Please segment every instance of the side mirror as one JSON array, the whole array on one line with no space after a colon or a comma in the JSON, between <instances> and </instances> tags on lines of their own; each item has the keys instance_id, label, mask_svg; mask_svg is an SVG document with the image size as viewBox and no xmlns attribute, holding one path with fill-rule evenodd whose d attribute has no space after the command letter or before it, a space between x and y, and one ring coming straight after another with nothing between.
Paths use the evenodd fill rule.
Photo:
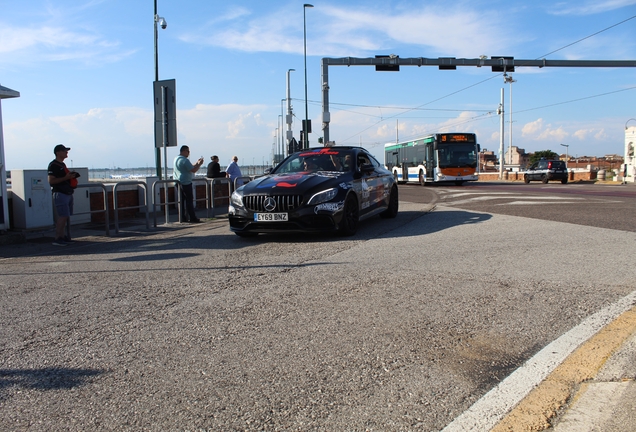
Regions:
<instances>
[{"instance_id":1,"label":"side mirror","mask_svg":"<svg viewBox=\"0 0 636 432\"><path fill-rule=\"evenodd\" d=\"M272 172L272 168L268 168L264 171L264 175L267 175L271 173Z\"/></svg>"},{"instance_id":2,"label":"side mirror","mask_svg":"<svg viewBox=\"0 0 636 432\"><path fill-rule=\"evenodd\" d=\"M360 171L363 173L369 173L374 171L374 166L371 164L362 164L360 167Z\"/></svg>"}]
</instances>

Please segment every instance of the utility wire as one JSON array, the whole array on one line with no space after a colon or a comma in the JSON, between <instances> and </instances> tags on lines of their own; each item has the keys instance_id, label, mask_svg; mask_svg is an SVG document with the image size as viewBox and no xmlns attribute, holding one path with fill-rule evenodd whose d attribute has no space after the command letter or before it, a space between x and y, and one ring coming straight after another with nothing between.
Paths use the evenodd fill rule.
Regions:
<instances>
[{"instance_id":1,"label":"utility wire","mask_svg":"<svg viewBox=\"0 0 636 432\"><path fill-rule=\"evenodd\" d=\"M606 28L580 39L567 45L536 58L535 60L547 57L548 56L559 51L576 44L597 35L610 29L626 22L635 18L636 18L636 14L624 20Z\"/></svg>"},{"instance_id":2,"label":"utility wire","mask_svg":"<svg viewBox=\"0 0 636 432\"><path fill-rule=\"evenodd\" d=\"M622 92L636 89L636 86L623 89L604 93L585 97L580 98L571 100L538 107L521 110L516 110L515 114L546 108L552 107L565 104L581 101L583 100L595 98L608 95Z\"/></svg>"}]
</instances>

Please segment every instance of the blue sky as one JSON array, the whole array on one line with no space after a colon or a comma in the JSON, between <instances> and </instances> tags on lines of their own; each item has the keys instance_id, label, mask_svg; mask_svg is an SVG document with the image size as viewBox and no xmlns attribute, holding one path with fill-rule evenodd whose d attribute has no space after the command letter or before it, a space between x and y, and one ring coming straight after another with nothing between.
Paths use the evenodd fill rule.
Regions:
<instances>
[{"instance_id":1,"label":"blue sky","mask_svg":"<svg viewBox=\"0 0 636 432\"><path fill-rule=\"evenodd\" d=\"M2 108L7 169L46 168L55 144L63 143L72 148L69 158L74 166L88 168L155 166L153 129L154 29L153 0L31 0L24 2L0 0L0 84L21 93L21 98L4 100ZM286 84L287 69L296 69L291 74L291 97L295 116L294 135L298 138L304 111L303 2L273 0L158 0L158 14L167 20L167 29L159 31L159 79L176 79L178 143L190 146L193 158L218 154L224 166L236 154L243 165L271 160ZM636 18L636 0L518 1L480 0L465 1L313 0L314 8L306 9L309 118L313 120L312 146L320 136L321 93L320 60L324 57L370 57L395 53L401 57L446 57L513 56L518 59L636 60ZM498 151L501 119L496 114L502 87L505 91L505 147L509 146L510 85L488 68L462 67L450 72L429 67L403 67L400 72L375 72L372 67L330 67L331 137L337 144L364 145L382 161L384 143L405 139L446 131L475 131L483 148ZM636 117L636 69L517 68L512 86L513 144L530 152L550 149L563 154L567 143L570 155L623 154L625 122ZM168 148L168 159L171 163L178 149Z\"/></svg>"}]
</instances>

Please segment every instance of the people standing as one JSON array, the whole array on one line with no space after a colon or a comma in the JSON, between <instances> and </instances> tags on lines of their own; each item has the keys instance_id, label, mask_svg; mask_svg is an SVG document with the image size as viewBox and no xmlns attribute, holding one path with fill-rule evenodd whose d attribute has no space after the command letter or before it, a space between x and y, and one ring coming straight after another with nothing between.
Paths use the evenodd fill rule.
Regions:
<instances>
[{"instance_id":1,"label":"people standing","mask_svg":"<svg viewBox=\"0 0 636 432\"><path fill-rule=\"evenodd\" d=\"M235 187L238 187L242 185L242 181L240 180L236 181L236 179L242 176L241 171L238 165L238 157L233 155L232 162L228 166L226 170L226 176L230 179L230 183L233 191Z\"/></svg>"},{"instance_id":2,"label":"people standing","mask_svg":"<svg viewBox=\"0 0 636 432\"><path fill-rule=\"evenodd\" d=\"M227 177L225 172L221 172L220 167L219 160L218 156L214 155L215 156L211 156L211 158L212 162L209 163L207 167L207 178L218 178L223 177L223 178Z\"/></svg>"},{"instance_id":3,"label":"people standing","mask_svg":"<svg viewBox=\"0 0 636 432\"><path fill-rule=\"evenodd\" d=\"M68 155L69 147L59 144L54 147L55 158L48 166L48 181L52 188L54 206L56 215L55 228L55 239L52 244L56 246L67 246L71 240L69 236L65 234L66 226L73 212L73 205L74 201L73 197L74 189L77 185L77 178L79 175L77 172L69 171L64 162Z\"/></svg>"},{"instance_id":4,"label":"people standing","mask_svg":"<svg viewBox=\"0 0 636 432\"><path fill-rule=\"evenodd\" d=\"M185 145L180 148L180 154L175 158L173 170L174 179L179 181L183 195L181 202L181 220L185 222L198 223L200 222L196 215L194 207L194 197L192 183L193 176L200 168L204 162L203 157L199 158L194 165L188 159L190 152L189 147Z\"/></svg>"}]
</instances>

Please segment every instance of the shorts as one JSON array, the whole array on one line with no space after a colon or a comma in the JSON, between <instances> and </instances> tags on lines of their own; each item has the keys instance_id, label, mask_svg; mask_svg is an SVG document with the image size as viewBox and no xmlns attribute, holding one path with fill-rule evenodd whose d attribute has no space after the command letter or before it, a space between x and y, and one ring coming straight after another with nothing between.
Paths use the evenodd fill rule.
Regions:
<instances>
[{"instance_id":1,"label":"shorts","mask_svg":"<svg viewBox=\"0 0 636 432\"><path fill-rule=\"evenodd\" d=\"M56 211L58 217L70 217L73 213L73 202L74 204L73 194L69 195L59 192L53 192L53 200Z\"/></svg>"}]
</instances>

